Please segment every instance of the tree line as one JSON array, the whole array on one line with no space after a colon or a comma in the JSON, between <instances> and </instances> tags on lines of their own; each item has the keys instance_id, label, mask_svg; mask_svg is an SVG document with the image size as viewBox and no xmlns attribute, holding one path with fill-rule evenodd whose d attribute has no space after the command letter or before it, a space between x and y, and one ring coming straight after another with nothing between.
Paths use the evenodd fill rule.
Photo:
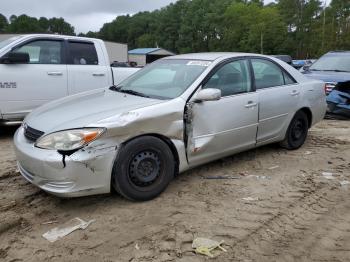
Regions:
<instances>
[{"instance_id":1,"label":"tree line","mask_svg":"<svg viewBox=\"0 0 350 262\"><path fill-rule=\"evenodd\" d=\"M11 33L15 34L32 33L55 33L69 35L75 35L75 31L73 26L68 23L62 18L52 18L48 19L44 17L37 18L28 16L24 14L19 16L12 15L8 20L4 15L0 14L0 33Z\"/></svg>"},{"instance_id":2,"label":"tree line","mask_svg":"<svg viewBox=\"0 0 350 262\"><path fill-rule=\"evenodd\" d=\"M119 16L109 23L105 23L99 31L80 35L118 42L129 43L129 48L144 47L154 47L158 46L179 53L215 51L230 51L251 52L269 54L288 54L295 58L315 58L330 50L350 50L350 0L332 0L328 6L324 5L323 0L276 0L276 3L264 5L262 0L180 0L163 8L150 12L140 12L136 14ZM33 25L29 27L25 21L34 18L26 17L21 23L16 21L22 16L12 20L4 27L0 15L0 29L9 32L19 32L15 30L32 30L44 30L40 32L55 32L54 24L41 22L42 18L31 22ZM68 24L61 18L60 30L56 33L74 34L74 28Z\"/></svg>"}]
</instances>

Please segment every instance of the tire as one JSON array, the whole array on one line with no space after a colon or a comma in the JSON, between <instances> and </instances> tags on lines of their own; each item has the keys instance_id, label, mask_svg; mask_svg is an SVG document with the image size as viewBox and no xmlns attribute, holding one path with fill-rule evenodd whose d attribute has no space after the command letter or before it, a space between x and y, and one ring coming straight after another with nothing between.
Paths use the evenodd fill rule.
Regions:
<instances>
[{"instance_id":1,"label":"tire","mask_svg":"<svg viewBox=\"0 0 350 262\"><path fill-rule=\"evenodd\" d=\"M150 200L156 197L164 191L174 176L175 170L175 160L172 151L166 143L156 137L148 136L147 136L134 139L121 148L114 165L112 173L112 185L116 191L126 198L135 201L145 201Z\"/></svg>"},{"instance_id":2,"label":"tire","mask_svg":"<svg viewBox=\"0 0 350 262\"><path fill-rule=\"evenodd\" d=\"M307 137L308 133L309 125L307 115L302 111L298 111L293 118L290 123L287 131L285 139L280 143L281 146L289 150L295 150L301 147L304 143Z\"/></svg>"}]
</instances>

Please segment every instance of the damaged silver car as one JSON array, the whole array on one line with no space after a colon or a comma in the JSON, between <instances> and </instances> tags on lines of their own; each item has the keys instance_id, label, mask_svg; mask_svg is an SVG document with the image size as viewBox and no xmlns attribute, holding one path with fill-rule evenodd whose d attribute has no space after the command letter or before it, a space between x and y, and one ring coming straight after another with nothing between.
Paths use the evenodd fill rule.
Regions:
<instances>
[{"instance_id":1,"label":"damaged silver car","mask_svg":"<svg viewBox=\"0 0 350 262\"><path fill-rule=\"evenodd\" d=\"M284 62L274 58L255 54L231 53L204 53L174 56L159 60L141 70L117 86L76 95L49 103L29 114L16 133L14 138L19 170L24 178L46 191L59 196L70 197L106 193L114 189L126 198L134 200L149 200L159 195L167 186L176 174L205 163L239 152L267 144L278 142L287 149L296 149L303 145L308 133L308 129L323 118L326 110L324 84L316 80L310 80Z\"/></svg>"}]
</instances>

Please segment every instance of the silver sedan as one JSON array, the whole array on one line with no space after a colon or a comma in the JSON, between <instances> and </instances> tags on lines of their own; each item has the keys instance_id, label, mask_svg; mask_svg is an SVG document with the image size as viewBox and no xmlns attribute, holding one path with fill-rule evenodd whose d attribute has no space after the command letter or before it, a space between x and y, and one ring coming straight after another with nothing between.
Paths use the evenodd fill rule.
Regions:
<instances>
[{"instance_id":1,"label":"silver sedan","mask_svg":"<svg viewBox=\"0 0 350 262\"><path fill-rule=\"evenodd\" d=\"M19 169L24 178L46 191L59 196L70 197L107 193L114 189L126 198L134 200L149 200L159 195L167 186L176 174L205 163L236 153L279 141L283 147L293 150L302 146L312 125L323 119L326 109L324 83L314 80L309 80L296 70L282 61L271 57L254 54L232 53L202 53L175 56L159 60L149 65L132 76L119 85L75 95L49 103L29 114L15 135L14 139Z\"/></svg>"}]
</instances>

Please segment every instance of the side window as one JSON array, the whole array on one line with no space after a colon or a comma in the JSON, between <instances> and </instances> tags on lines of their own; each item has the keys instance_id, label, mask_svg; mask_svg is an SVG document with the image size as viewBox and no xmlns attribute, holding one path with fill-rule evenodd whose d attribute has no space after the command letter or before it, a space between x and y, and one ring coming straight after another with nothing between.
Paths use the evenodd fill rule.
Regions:
<instances>
[{"instance_id":1,"label":"side window","mask_svg":"<svg viewBox=\"0 0 350 262\"><path fill-rule=\"evenodd\" d=\"M42 40L38 40L26 44L20 47L16 48L13 52L24 52L29 54L30 60L29 64L61 64L62 62L62 42L60 41Z\"/></svg>"},{"instance_id":2,"label":"side window","mask_svg":"<svg viewBox=\"0 0 350 262\"><path fill-rule=\"evenodd\" d=\"M251 89L251 81L249 69L247 60L239 60L226 64L220 68L218 70L209 80L202 88L213 88L220 89L222 93L222 96L228 96L241 93L249 92Z\"/></svg>"},{"instance_id":3,"label":"side window","mask_svg":"<svg viewBox=\"0 0 350 262\"><path fill-rule=\"evenodd\" d=\"M70 58L69 59L69 64L78 65L98 65L98 58L97 53L95 47L93 43L83 42L75 42L69 41L68 45L69 45Z\"/></svg>"},{"instance_id":4,"label":"side window","mask_svg":"<svg viewBox=\"0 0 350 262\"><path fill-rule=\"evenodd\" d=\"M284 79L282 71L277 65L270 61L262 59L252 59L252 66L254 71L255 79L256 89L259 89L271 87L284 85Z\"/></svg>"},{"instance_id":5,"label":"side window","mask_svg":"<svg viewBox=\"0 0 350 262\"><path fill-rule=\"evenodd\" d=\"M295 84L297 82L289 76L286 72L283 72L285 83L287 85Z\"/></svg>"}]
</instances>

